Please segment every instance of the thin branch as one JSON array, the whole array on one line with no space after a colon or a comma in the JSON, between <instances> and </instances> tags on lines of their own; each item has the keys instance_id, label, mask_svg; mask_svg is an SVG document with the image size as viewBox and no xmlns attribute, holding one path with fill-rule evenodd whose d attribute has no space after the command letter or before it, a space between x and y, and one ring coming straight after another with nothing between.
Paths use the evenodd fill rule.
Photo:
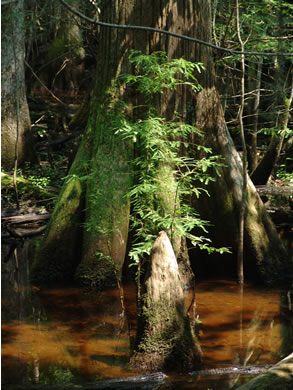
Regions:
<instances>
[{"instance_id":1,"label":"thin branch","mask_svg":"<svg viewBox=\"0 0 293 390\"><path fill-rule=\"evenodd\" d=\"M77 10L70 6L67 2L63 0L59 0L66 8L74 14L78 16L89 23L104 27L131 30L140 30L145 31L156 32L161 34L165 34L173 37L190 41L221 51L236 55L248 55L271 56L282 56L293 57L293 53L276 53L254 52L247 52L234 50L218 46L211 43L207 42L194 38L185 35L179 34L156 28L149 27L145 26L125 25L113 24L94 20L81 13Z\"/></svg>"},{"instance_id":2,"label":"thin branch","mask_svg":"<svg viewBox=\"0 0 293 390\"><path fill-rule=\"evenodd\" d=\"M290 36L273 37L257 38L253 38L249 41L251 42L258 41L263 41L280 40L286 40L284 39L288 40L293 39L293 35L288 35Z\"/></svg>"},{"instance_id":3,"label":"thin branch","mask_svg":"<svg viewBox=\"0 0 293 390\"><path fill-rule=\"evenodd\" d=\"M60 100L52 91L48 88L47 87L36 74L31 67L27 62L25 59L24 62L26 65L31 71L34 76L46 90L50 93L52 97L58 101L60 103L65 106L65 103Z\"/></svg>"},{"instance_id":4,"label":"thin branch","mask_svg":"<svg viewBox=\"0 0 293 390\"><path fill-rule=\"evenodd\" d=\"M5 1L1 1L1 6L4 5L8 5L19 1L17 0L9 0Z\"/></svg>"}]
</instances>

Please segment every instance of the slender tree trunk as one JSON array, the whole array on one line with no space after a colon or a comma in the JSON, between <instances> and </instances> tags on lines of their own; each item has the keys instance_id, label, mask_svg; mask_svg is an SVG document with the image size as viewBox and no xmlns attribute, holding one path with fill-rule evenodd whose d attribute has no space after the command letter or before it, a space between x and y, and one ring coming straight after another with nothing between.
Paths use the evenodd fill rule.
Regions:
<instances>
[{"instance_id":1,"label":"slender tree trunk","mask_svg":"<svg viewBox=\"0 0 293 390\"><path fill-rule=\"evenodd\" d=\"M246 210L247 186L247 151L246 144L243 121L244 102L245 92L245 58L243 54L241 56L241 99L239 111L239 116L240 132L242 147L242 194L239 217L239 237L237 255L237 270L238 282L243 285L244 279L243 266L244 232L244 226ZM244 43L241 36L240 28L240 24L239 5L238 0L236 0L236 26L237 34L240 45L241 51L244 52Z\"/></svg>"},{"instance_id":2,"label":"slender tree trunk","mask_svg":"<svg viewBox=\"0 0 293 390\"><path fill-rule=\"evenodd\" d=\"M252 174L251 179L255 185L265 185L269 179L275 167L279 160L284 141L285 136L287 132L287 128L290 112L292 102L293 92L292 69L290 67L288 75L286 73L285 60L280 57L276 57L274 67L274 102L273 106L276 113L277 111L275 128L269 145L265 153L263 158ZM281 36L286 30L284 16L280 8L279 15L278 32ZM277 52L282 52L284 49L284 42L280 41L279 40ZM290 93L289 98L286 91L288 80L290 82L291 79Z\"/></svg>"},{"instance_id":3,"label":"slender tree trunk","mask_svg":"<svg viewBox=\"0 0 293 390\"><path fill-rule=\"evenodd\" d=\"M30 119L26 96L24 72L25 37L24 26L24 1L20 0L6 4L1 7L2 12L1 19L2 20L1 35L1 116L2 125L1 138L1 154L2 166L6 169L10 169L16 166L20 166L24 161L36 162L36 159L30 125Z\"/></svg>"},{"instance_id":4,"label":"slender tree trunk","mask_svg":"<svg viewBox=\"0 0 293 390\"><path fill-rule=\"evenodd\" d=\"M248 141L247 147L248 153L248 167L250 172L253 172L256 168L258 164L257 145L258 116L259 111L260 97L261 80L262 72L262 59L259 59L258 64L254 67L251 63L248 73L248 86L249 92L253 92L253 96L250 100L248 107L248 114L247 125L249 126L248 131L247 137Z\"/></svg>"}]
</instances>

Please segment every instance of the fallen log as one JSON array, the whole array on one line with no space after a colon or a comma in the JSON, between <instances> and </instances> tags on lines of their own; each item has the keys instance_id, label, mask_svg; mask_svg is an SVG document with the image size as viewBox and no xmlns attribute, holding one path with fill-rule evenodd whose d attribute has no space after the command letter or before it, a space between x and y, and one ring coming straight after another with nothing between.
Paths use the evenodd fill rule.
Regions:
<instances>
[{"instance_id":1,"label":"fallen log","mask_svg":"<svg viewBox=\"0 0 293 390\"><path fill-rule=\"evenodd\" d=\"M292 353L264 373L254 378L245 384L239 387L238 390L293 390L293 353Z\"/></svg>"},{"instance_id":2,"label":"fallen log","mask_svg":"<svg viewBox=\"0 0 293 390\"><path fill-rule=\"evenodd\" d=\"M43 226L31 228L14 229L10 227L11 226L6 227L7 232L9 232L12 237L17 238L25 238L40 234L46 230L47 225L43 225Z\"/></svg>"},{"instance_id":3,"label":"fallen log","mask_svg":"<svg viewBox=\"0 0 293 390\"><path fill-rule=\"evenodd\" d=\"M47 213L48 214L29 214L21 215L7 216L1 217L1 219L4 223L13 224L24 224L34 222L40 222L48 220L50 218L51 214Z\"/></svg>"},{"instance_id":4,"label":"fallen log","mask_svg":"<svg viewBox=\"0 0 293 390\"><path fill-rule=\"evenodd\" d=\"M47 223L50 218L51 214L47 213L48 214L29 214L23 215L5 216L1 218L2 226L2 240L4 240L11 237L15 239L21 239L29 237L40 234L46 229Z\"/></svg>"}]
</instances>

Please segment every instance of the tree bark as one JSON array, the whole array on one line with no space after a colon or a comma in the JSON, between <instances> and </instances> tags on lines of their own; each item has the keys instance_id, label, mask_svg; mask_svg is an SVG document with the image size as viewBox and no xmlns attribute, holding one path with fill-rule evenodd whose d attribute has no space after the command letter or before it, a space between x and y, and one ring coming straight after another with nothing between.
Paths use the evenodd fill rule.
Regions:
<instances>
[{"instance_id":1,"label":"tree bark","mask_svg":"<svg viewBox=\"0 0 293 390\"><path fill-rule=\"evenodd\" d=\"M126 59L130 49L140 50L146 54L158 50L165 50L169 58L178 58L182 56L188 60L204 63L206 69L198 78L204 90L195 95L183 88L162 94L159 100L160 113L169 120L175 111L179 112L187 122L194 124L205 133L202 142L223 158L227 167L220 169L221 177L209 186L210 197L202 196L195 204L203 219L210 220L214 226L210 230L215 246L230 246L236 252L239 233L239 211L242 195L242 178L241 161L227 130L215 85L213 63L211 49L204 46L183 41L156 33L128 30L108 29L103 27L100 30L95 89L91 101L91 110L85 134L78 155L69 173L69 177L76 175L82 182L83 187L82 191L86 202L84 217L79 214L78 220L84 227L82 235L79 239L82 247L81 262L76 273L76 278L88 284L104 284L108 278L111 282L121 275L126 249L128 223L130 208L125 196L132 180L132 172L128 163L132 155L131 147L114 132L118 125L111 120L120 112L115 103L117 98L122 98L127 102L137 103L137 96L125 96L124 90L118 91L113 87L113 80L122 73L132 72ZM187 0L180 2L174 0L154 1L151 5L145 1L124 0L118 4L106 1L101 4L101 20L123 24L152 26L196 37L204 41L210 41L210 2L199 0ZM246 254L250 258L252 271L263 278L272 279L280 270L285 254L275 229L251 182L248 185L247 212L244 231ZM235 257L230 256L227 263L221 262L222 269L226 266L236 271ZM72 226L72 216L62 220L67 230L75 232L76 228ZM53 219L49 227L50 235L59 229ZM76 240L74 233L71 238L71 245L75 246ZM57 214L61 209L58 202L55 209ZM55 240L56 248L60 246L60 241ZM41 247L46 247L46 237ZM196 269L198 256L194 262ZM111 271L106 271L107 265Z\"/></svg>"},{"instance_id":2,"label":"tree bark","mask_svg":"<svg viewBox=\"0 0 293 390\"><path fill-rule=\"evenodd\" d=\"M214 154L220 156L226 167L219 169L220 176L214 182L209 184L207 188L210 196L202 195L194 202L195 208L200 211L201 218L210 221L212 225L208 230L214 246L224 246L232 248L232 255L208 255L201 254L202 262L192 261L195 271L202 272L203 276L223 274L236 277L236 255L238 246L239 228L239 213L243 192L242 164L226 125L223 112L215 85L212 56L208 47L201 47L201 60L205 65L206 70L202 74L200 81L203 88L195 97L195 125L204 132L204 144L212 149ZM247 210L244 220L244 272L250 278L256 278L262 280L272 280L277 278L281 275L288 257L273 223L255 189L251 181L247 177ZM202 9L202 16L206 24L210 25L210 12L209 4ZM197 37L210 42L210 36L206 28L206 35ZM194 250L194 257L198 259L198 252ZM204 268L208 270L208 274L204 274Z\"/></svg>"},{"instance_id":3,"label":"tree bark","mask_svg":"<svg viewBox=\"0 0 293 390\"><path fill-rule=\"evenodd\" d=\"M232 255L211 256L203 258L204 265L209 271L210 275L221 274L236 275L236 256L238 245L237 238L239 234L239 212L242 196L242 163L227 129L217 92L214 88L206 88L197 95L196 113L197 117L197 126L205 132L205 139L206 145L212 147L215 154L221 156L225 166L220 171L220 175L215 182L209 184L208 189L210 196L202 195L195 203L195 207L199 210L202 218L210 221L212 225L209 229L209 236L215 246L226 246L232 248ZM250 279L254 279L271 281L280 277L285 266L287 255L275 227L251 181L248 177L247 192L247 210L244 223L244 272ZM202 273L202 264L196 263L194 268Z\"/></svg>"},{"instance_id":4,"label":"tree bark","mask_svg":"<svg viewBox=\"0 0 293 390\"><path fill-rule=\"evenodd\" d=\"M113 86L113 80L122 72L126 72L130 70L125 60L130 44L128 34L104 29L100 33L100 42L95 86L90 105L90 112L86 130L80 146L58 200L46 235L36 256L33 271L33 279L40 282L44 281L42 276L47 274L47 269L55 270L58 262L58 273L48 272L53 275L51 281L62 279L69 273L66 271L68 264L77 264L72 260L79 256L80 263L75 272L75 277L80 283L91 287L100 288L115 284L121 277L126 250L128 230L130 207L126 194L131 184L132 171L129 164L132 154L132 149L126 141L116 134L117 123L113 122L119 113L120 107L115 108L115 101L124 94ZM103 8L103 19L115 21L120 9L118 5L110 7L108 3ZM132 1L128 1L126 6L120 13L122 24L126 22L128 16L132 10ZM74 203L72 209L65 206L68 199ZM57 255L60 247L65 249ZM67 209L64 214L63 207Z\"/></svg>"},{"instance_id":5,"label":"tree bark","mask_svg":"<svg viewBox=\"0 0 293 390\"><path fill-rule=\"evenodd\" d=\"M265 185L268 181L272 173L274 168L279 160L284 141L287 131L288 122L289 118L293 95L293 84L292 84L289 98L283 95L283 103L282 112L278 114L276 125L276 130L280 134L273 134L269 145L266 151L264 156L261 161L252 174L251 177L252 180L255 185Z\"/></svg>"},{"instance_id":6,"label":"tree bark","mask_svg":"<svg viewBox=\"0 0 293 390\"><path fill-rule=\"evenodd\" d=\"M1 117L2 124L1 139L1 154L2 166L8 170L14 167L16 160L19 167L24 161L36 162L36 156L33 143L28 105L27 105L25 85L24 60L25 51L24 42L25 37L24 28L24 1L20 0L15 3L3 5L1 18L2 22L1 33Z\"/></svg>"},{"instance_id":7,"label":"tree bark","mask_svg":"<svg viewBox=\"0 0 293 390\"><path fill-rule=\"evenodd\" d=\"M137 337L133 355L131 359L131 365L134 367L139 367L147 371L155 371L163 369L180 370L188 370L199 366L201 359L201 352L199 344L195 335L191 327L184 301L184 296L177 261L170 241L166 233L162 231L156 240L152 249L152 254L149 262L141 301L139 306L140 310L138 321Z\"/></svg>"},{"instance_id":8,"label":"tree bark","mask_svg":"<svg viewBox=\"0 0 293 390\"><path fill-rule=\"evenodd\" d=\"M262 58L257 65L251 64L248 71L248 85L249 91L255 91L249 101L247 110L248 114L247 122L248 130L247 138L248 142L247 146L248 156L248 167L250 172L253 172L256 168L258 164L257 147L257 141L258 119L260 99L260 92L262 72Z\"/></svg>"},{"instance_id":9,"label":"tree bark","mask_svg":"<svg viewBox=\"0 0 293 390\"><path fill-rule=\"evenodd\" d=\"M47 85L53 90L68 90L72 96L78 91L78 82L83 71L83 61L85 57L85 49L84 51L81 29L72 15L68 10L61 6L60 24L54 27L57 31L56 36L49 48L45 61L43 74L48 76ZM77 9L80 7L79 2L75 0L71 5Z\"/></svg>"}]
</instances>

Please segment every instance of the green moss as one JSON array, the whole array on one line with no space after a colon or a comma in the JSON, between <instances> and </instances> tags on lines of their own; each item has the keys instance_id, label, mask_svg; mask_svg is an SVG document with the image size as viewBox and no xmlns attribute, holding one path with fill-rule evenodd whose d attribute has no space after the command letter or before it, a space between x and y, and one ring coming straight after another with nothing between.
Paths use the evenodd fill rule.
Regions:
<instances>
[{"instance_id":1,"label":"green moss","mask_svg":"<svg viewBox=\"0 0 293 390\"><path fill-rule=\"evenodd\" d=\"M16 180L18 192L22 199L29 199L33 198L38 199L46 199L51 198L56 196L56 194L41 187L35 184L31 181L21 176L17 176ZM1 172L1 184L2 196L7 196L5 197L13 196L14 192L13 176L5 173Z\"/></svg>"},{"instance_id":2,"label":"green moss","mask_svg":"<svg viewBox=\"0 0 293 390\"><path fill-rule=\"evenodd\" d=\"M116 271L117 271L114 264L106 258L97 258L87 263L81 263L76 270L75 277L82 286L93 288L99 290L103 290L104 288L111 287L117 285Z\"/></svg>"},{"instance_id":3,"label":"green moss","mask_svg":"<svg viewBox=\"0 0 293 390\"><path fill-rule=\"evenodd\" d=\"M156 302L149 302L145 301L146 297L141 298L144 302L141 312L138 328L138 334L136 351L131 360L131 364L136 367L140 366L147 371L151 371L161 369L181 370L185 371L199 366L201 359L201 353L197 343L196 337L190 325L190 320L188 316L182 312L180 302L170 305L170 301L166 298L161 297L160 301Z\"/></svg>"},{"instance_id":4,"label":"green moss","mask_svg":"<svg viewBox=\"0 0 293 390\"><path fill-rule=\"evenodd\" d=\"M82 196L83 192L81 183L78 177L73 177L71 181L65 186L60 194L55 208L47 229L45 236L39 249L36 253L31 273L31 280L35 283L44 283L67 279L73 275L78 259L79 249L79 240L82 204L83 200Z\"/></svg>"}]
</instances>

